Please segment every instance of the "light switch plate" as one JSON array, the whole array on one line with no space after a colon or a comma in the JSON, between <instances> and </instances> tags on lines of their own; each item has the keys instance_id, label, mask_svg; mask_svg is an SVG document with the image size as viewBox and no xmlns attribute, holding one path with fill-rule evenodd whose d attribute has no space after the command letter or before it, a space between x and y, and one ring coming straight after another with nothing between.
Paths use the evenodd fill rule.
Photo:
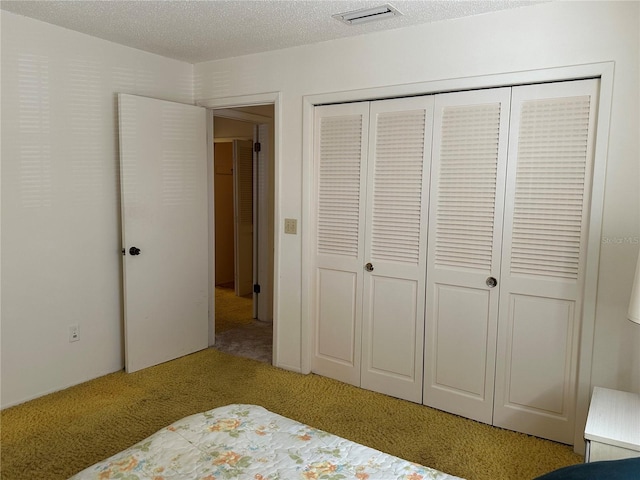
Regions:
<instances>
[{"instance_id":1,"label":"light switch plate","mask_svg":"<svg viewBox=\"0 0 640 480\"><path fill-rule=\"evenodd\" d=\"M297 234L297 219L285 218L284 223L284 233L287 234Z\"/></svg>"}]
</instances>

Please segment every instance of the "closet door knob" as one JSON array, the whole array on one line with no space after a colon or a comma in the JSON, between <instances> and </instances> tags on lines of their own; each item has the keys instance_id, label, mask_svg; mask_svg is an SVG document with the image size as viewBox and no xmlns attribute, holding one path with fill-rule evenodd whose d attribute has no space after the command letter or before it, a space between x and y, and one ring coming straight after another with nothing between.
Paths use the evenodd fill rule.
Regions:
<instances>
[{"instance_id":1,"label":"closet door knob","mask_svg":"<svg viewBox=\"0 0 640 480\"><path fill-rule=\"evenodd\" d=\"M365 266L365 270L369 272L373 271L374 269L373 265L371 264L373 263L367 263Z\"/></svg>"},{"instance_id":2,"label":"closet door knob","mask_svg":"<svg viewBox=\"0 0 640 480\"><path fill-rule=\"evenodd\" d=\"M140 254L141 252L141 250L139 248L135 247L131 247L129 250L130 255L131 255L135 256Z\"/></svg>"},{"instance_id":3,"label":"closet door knob","mask_svg":"<svg viewBox=\"0 0 640 480\"><path fill-rule=\"evenodd\" d=\"M486 281L486 285L491 288L495 287L497 284L497 279L493 277L488 277Z\"/></svg>"}]
</instances>

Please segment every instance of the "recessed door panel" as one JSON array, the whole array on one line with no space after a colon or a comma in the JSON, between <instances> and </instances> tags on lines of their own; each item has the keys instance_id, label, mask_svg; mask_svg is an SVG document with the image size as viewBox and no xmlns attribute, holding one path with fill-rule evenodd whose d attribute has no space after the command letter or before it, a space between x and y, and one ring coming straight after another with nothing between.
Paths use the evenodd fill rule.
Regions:
<instances>
[{"instance_id":1,"label":"recessed door panel","mask_svg":"<svg viewBox=\"0 0 640 480\"><path fill-rule=\"evenodd\" d=\"M437 285L434 306L437 337L436 347L432 354L432 359L436 371L434 387L438 389L449 390L465 396L483 401L485 397L485 375L488 357L487 347L493 345L488 336L490 322L489 313L489 292L485 289L477 289L446 285Z\"/></svg>"},{"instance_id":2,"label":"recessed door panel","mask_svg":"<svg viewBox=\"0 0 640 480\"><path fill-rule=\"evenodd\" d=\"M317 295L319 299L317 316L319 320L318 324L316 352L318 356L328 358L351 367L355 364L355 316L357 311L356 284L356 275L352 273L325 269L318 269L318 288Z\"/></svg>"},{"instance_id":3,"label":"recessed door panel","mask_svg":"<svg viewBox=\"0 0 640 480\"><path fill-rule=\"evenodd\" d=\"M417 282L400 279L372 276L369 300L372 317L369 321L371 341L369 356L366 363L372 372L385 376L413 379L415 372L415 359L417 354L415 350L416 314L418 304L417 289Z\"/></svg>"},{"instance_id":4,"label":"recessed door panel","mask_svg":"<svg viewBox=\"0 0 640 480\"><path fill-rule=\"evenodd\" d=\"M572 352L571 340L574 332L574 302L519 295L513 295L510 302L509 317L509 334L507 338L507 354L510 358L509 367L505 373L509 389L506 393L505 406L517 409L528 409L551 415L567 416L567 403Z\"/></svg>"}]
</instances>

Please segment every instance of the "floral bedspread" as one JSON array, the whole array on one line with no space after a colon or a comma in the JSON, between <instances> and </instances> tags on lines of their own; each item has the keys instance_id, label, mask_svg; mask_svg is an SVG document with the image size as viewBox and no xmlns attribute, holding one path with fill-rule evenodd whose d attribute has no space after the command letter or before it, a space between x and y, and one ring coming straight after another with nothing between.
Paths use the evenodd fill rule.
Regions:
<instances>
[{"instance_id":1,"label":"floral bedspread","mask_svg":"<svg viewBox=\"0 0 640 480\"><path fill-rule=\"evenodd\" d=\"M458 478L381 452L313 428L254 405L228 405L179 420L129 448L78 473L72 480L103 480L110 479L133 480L164 480L175 479L212 480L235 479L266 480L338 480L345 479L368 480L421 480L425 479L453 480Z\"/></svg>"}]
</instances>

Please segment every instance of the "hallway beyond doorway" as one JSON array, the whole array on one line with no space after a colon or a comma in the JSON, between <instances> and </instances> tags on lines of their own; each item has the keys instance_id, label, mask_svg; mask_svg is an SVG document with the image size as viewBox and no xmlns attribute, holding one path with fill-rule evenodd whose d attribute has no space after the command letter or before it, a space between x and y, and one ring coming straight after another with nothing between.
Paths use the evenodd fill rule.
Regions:
<instances>
[{"instance_id":1,"label":"hallway beyond doorway","mask_svg":"<svg viewBox=\"0 0 640 480\"><path fill-rule=\"evenodd\" d=\"M272 322L262 322L252 318L252 303L251 296L239 297L235 295L233 285L220 285L215 288L216 300L216 338L214 348L227 353L252 359L271 364L272 360L272 333L273 327Z\"/></svg>"}]
</instances>

